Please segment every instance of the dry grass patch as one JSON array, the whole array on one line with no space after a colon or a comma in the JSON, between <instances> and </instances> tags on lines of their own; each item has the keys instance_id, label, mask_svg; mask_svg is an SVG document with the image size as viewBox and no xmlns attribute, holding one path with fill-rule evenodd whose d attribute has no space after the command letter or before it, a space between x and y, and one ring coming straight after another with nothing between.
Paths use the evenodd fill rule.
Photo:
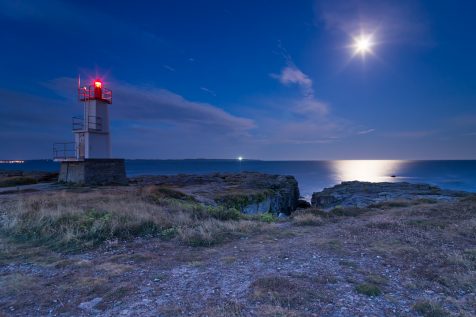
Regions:
<instances>
[{"instance_id":1,"label":"dry grass patch","mask_svg":"<svg viewBox=\"0 0 476 317\"><path fill-rule=\"evenodd\" d=\"M54 249L75 251L96 246L106 240L127 239L139 236L154 236L167 240L178 238L187 244L201 246L216 244L229 238L254 232L259 226L251 221L241 220L241 215L237 210L220 207L208 207L193 201L185 194L169 189L151 187L140 190L107 190L79 193L59 192L21 196L0 215L0 234L13 238L17 241L37 242Z\"/></svg>"},{"instance_id":2,"label":"dry grass patch","mask_svg":"<svg viewBox=\"0 0 476 317\"><path fill-rule=\"evenodd\" d=\"M11 274L0 276L0 288L2 296L19 296L22 294L26 293L31 286L36 284L39 281L35 277L28 275L20 273Z\"/></svg>"},{"instance_id":3,"label":"dry grass patch","mask_svg":"<svg viewBox=\"0 0 476 317\"><path fill-rule=\"evenodd\" d=\"M192 246L209 246L217 244L234 237L238 237L255 232L259 231L261 227L258 223L246 220L222 222L214 219L208 219L210 220L205 220L197 224L196 226L179 228L178 233L181 240L185 243Z\"/></svg>"},{"instance_id":4,"label":"dry grass patch","mask_svg":"<svg viewBox=\"0 0 476 317\"><path fill-rule=\"evenodd\" d=\"M437 303L426 300L421 300L413 305L413 309L421 315L421 316L426 317L444 317L449 316L451 315L438 304Z\"/></svg>"},{"instance_id":5,"label":"dry grass patch","mask_svg":"<svg viewBox=\"0 0 476 317\"><path fill-rule=\"evenodd\" d=\"M300 213L292 217L292 219L294 224L298 225L299 226L315 226L322 225L323 221L321 217L315 215L310 213Z\"/></svg>"},{"instance_id":6,"label":"dry grass patch","mask_svg":"<svg viewBox=\"0 0 476 317\"><path fill-rule=\"evenodd\" d=\"M101 270L109 276L117 276L133 270L135 268L131 265L121 264L118 263L106 262L97 266L97 269Z\"/></svg>"},{"instance_id":7,"label":"dry grass patch","mask_svg":"<svg viewBox=\"0 0 476 317\"><path fill-rule=\"evenodd\" d=\"M313 316L309 313L305 313L302 311L286 308L280 306L266 305L261 305L258 309L258 314L259 316L268 317L294 317Z\"/></svg>"},{"instance_id":8,"label":"dry grass patch","mask_svg":"<svg viewBox=\"0 0 476 317\"><path fill-rule=\"evenodd\" d=\"M207 308L206 308L201 312L200 316L215 317L221 317L225 316L230 317L237 317L246 316L244 311L245 305L236 301L232 300L224 300L217 305L213 305L209 304Z\"/></svg>"},{"instance_id":9,"label":"dry grass patch","mask_svg":"<svg viewBox=\"0 0 476 317\"><path fill-rule=\"evenodd\" d=\"M287 308L297 308L312 301L314 294L308 289L303 286L302 283L298 283L288 277L276 276L265 277L259 278L253 282L251 286L253 299Z\"/></svg>"}]
</instances>

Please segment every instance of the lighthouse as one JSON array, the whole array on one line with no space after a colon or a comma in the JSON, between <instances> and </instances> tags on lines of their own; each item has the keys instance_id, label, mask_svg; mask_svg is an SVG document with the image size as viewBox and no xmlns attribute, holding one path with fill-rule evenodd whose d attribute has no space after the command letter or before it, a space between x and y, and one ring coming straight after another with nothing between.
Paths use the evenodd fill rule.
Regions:
<instances>
[{"instance_id":1,"label":"lighthouse","mask_svg":"<svg viewBox=\"0 0 476 317\"><path fill-rule=\"evenodd\" d=\"M89 185L126 184L125 167L124 159L117 159L111 158L111 142L109 118L109 109L112 104L112 91L106 88L100 79L96 79L88 86L81 87L78 83L78 100L83 106L83 115L72 118L72 129L74 136L74 142L69 142L55 143L53 147L53 156L55 161L61 162L59 181L62 182Z\"/></svg>"},{"instance_id":2,"label":"lighthouse","mask_svg":"<svg viewBox=\"0 0 476 317\"><path fill-rule=\"evenodd\" d=\"M78 99L83 105L83 117L73 117L73 131L75 135L76 159L89 159L93 158L100 159L109 159L111 156L110 133L109 128L109 107L112 103L112 91L104 87L101 80L96 79L91 86L78 87Z\"/></svg>"}]
</instances>

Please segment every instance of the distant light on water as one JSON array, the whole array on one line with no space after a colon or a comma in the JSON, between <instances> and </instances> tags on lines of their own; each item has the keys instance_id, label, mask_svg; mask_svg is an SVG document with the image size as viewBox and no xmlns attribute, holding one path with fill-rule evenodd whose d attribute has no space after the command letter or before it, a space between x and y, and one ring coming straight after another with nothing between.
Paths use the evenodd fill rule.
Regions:
<instances>
[{"instance_id":1,"label":"distant light on water","mask_svg":"<svg viewBox=\"0 0 476 317\"><path fill-rule=\"evenodd\" d=\"M244 160L243 159L242 155L241 157L240 155L237 159L240 161Z\"/></svg>"},{"instance_id":2,"label":"distant light on water","mask_svg":"<svg viewBox=\"0 0 476 317\"><path fill-rule=\"evenodd\" d=\"M0 164L22 164L26 161L20 160L0 160Z\"/></svg>"},{"instance_id":3,"label":"distant light on water","mask_svg":"<svg viewBox=\"0 0 476 317\"><path fill-rule=\"evenodd\" d=\"M395 174L403 162L398 160L340 160L336 161L332 161L331 166L335 174L336 181L340 182L345 181L355 181L353 180L361 181L376 182L391 181L395 181Z\"/></svg>"}]
</instances>

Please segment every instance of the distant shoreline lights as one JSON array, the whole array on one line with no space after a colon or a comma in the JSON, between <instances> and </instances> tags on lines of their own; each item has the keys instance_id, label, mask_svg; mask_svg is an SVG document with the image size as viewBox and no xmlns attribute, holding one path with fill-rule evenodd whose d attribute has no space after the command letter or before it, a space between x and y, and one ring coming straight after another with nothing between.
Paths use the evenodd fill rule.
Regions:
<instances>
[{"instance_id":1,"label":"distant shoreline lights","mask_svg":"<svg viewBox=\"0 0 476 317\"><path fill-rule=\"evenodd\" d=\"M0 160L0 164L22 164L26 161L22 160Z\"/></svg>"}]
</instances>

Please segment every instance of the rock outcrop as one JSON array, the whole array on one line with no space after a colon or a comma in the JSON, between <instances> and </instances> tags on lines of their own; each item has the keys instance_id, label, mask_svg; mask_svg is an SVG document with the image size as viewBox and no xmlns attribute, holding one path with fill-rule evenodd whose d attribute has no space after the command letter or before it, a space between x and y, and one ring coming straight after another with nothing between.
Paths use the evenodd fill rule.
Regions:
<instances>
[{"instance_id":1,"label":"rock outcrop","mask_svg":"<svg viewBox=\"0 0 476 317\"><path fill-rule=\"evenodd\" d=\"M324 209L330 209L338 206L347 207L363 207L388 201L425 199L439 201L451 201L459 197L468 195L468 193L459 191L445 190L435 186L426 184L415 184L404 182L400 182L392 183L388 182L378 183L353 181L349 182L344 182L330 188L326 188L322 191L313 193L311 202L312 206Z\"/></svg>"},{"instance_id":2,"label":"rock outcrop","mask_svg":"<svg viewBox=\"0 0 476 317\"><path fill-rule=\"evenodd\" d=\"M51 172L33 171L9 170L0 170L0 187L9 187L42 183L52 182L56 182L58 177L58 173Z\"/></svg>"},{"instance_id":3,"label":"rock outcrop","mask_svg":"<svg viewBox=\"0 0 476 317\"><path fill-rule=\"evenodd\" d=\"M251 172L244 172L240 173L218 173L203 175L187 175L183 174L168 176L142 176L131 179L132 182L141 185L153 185L169 187L191 196L196 200L203 203L211 205L220 205L231 208L235 208L243 213L250 214L264 213L267 212L288 214L296 209L299 197L298 183L293 176L274 175Z\"/></svg>"}]
</instances>

